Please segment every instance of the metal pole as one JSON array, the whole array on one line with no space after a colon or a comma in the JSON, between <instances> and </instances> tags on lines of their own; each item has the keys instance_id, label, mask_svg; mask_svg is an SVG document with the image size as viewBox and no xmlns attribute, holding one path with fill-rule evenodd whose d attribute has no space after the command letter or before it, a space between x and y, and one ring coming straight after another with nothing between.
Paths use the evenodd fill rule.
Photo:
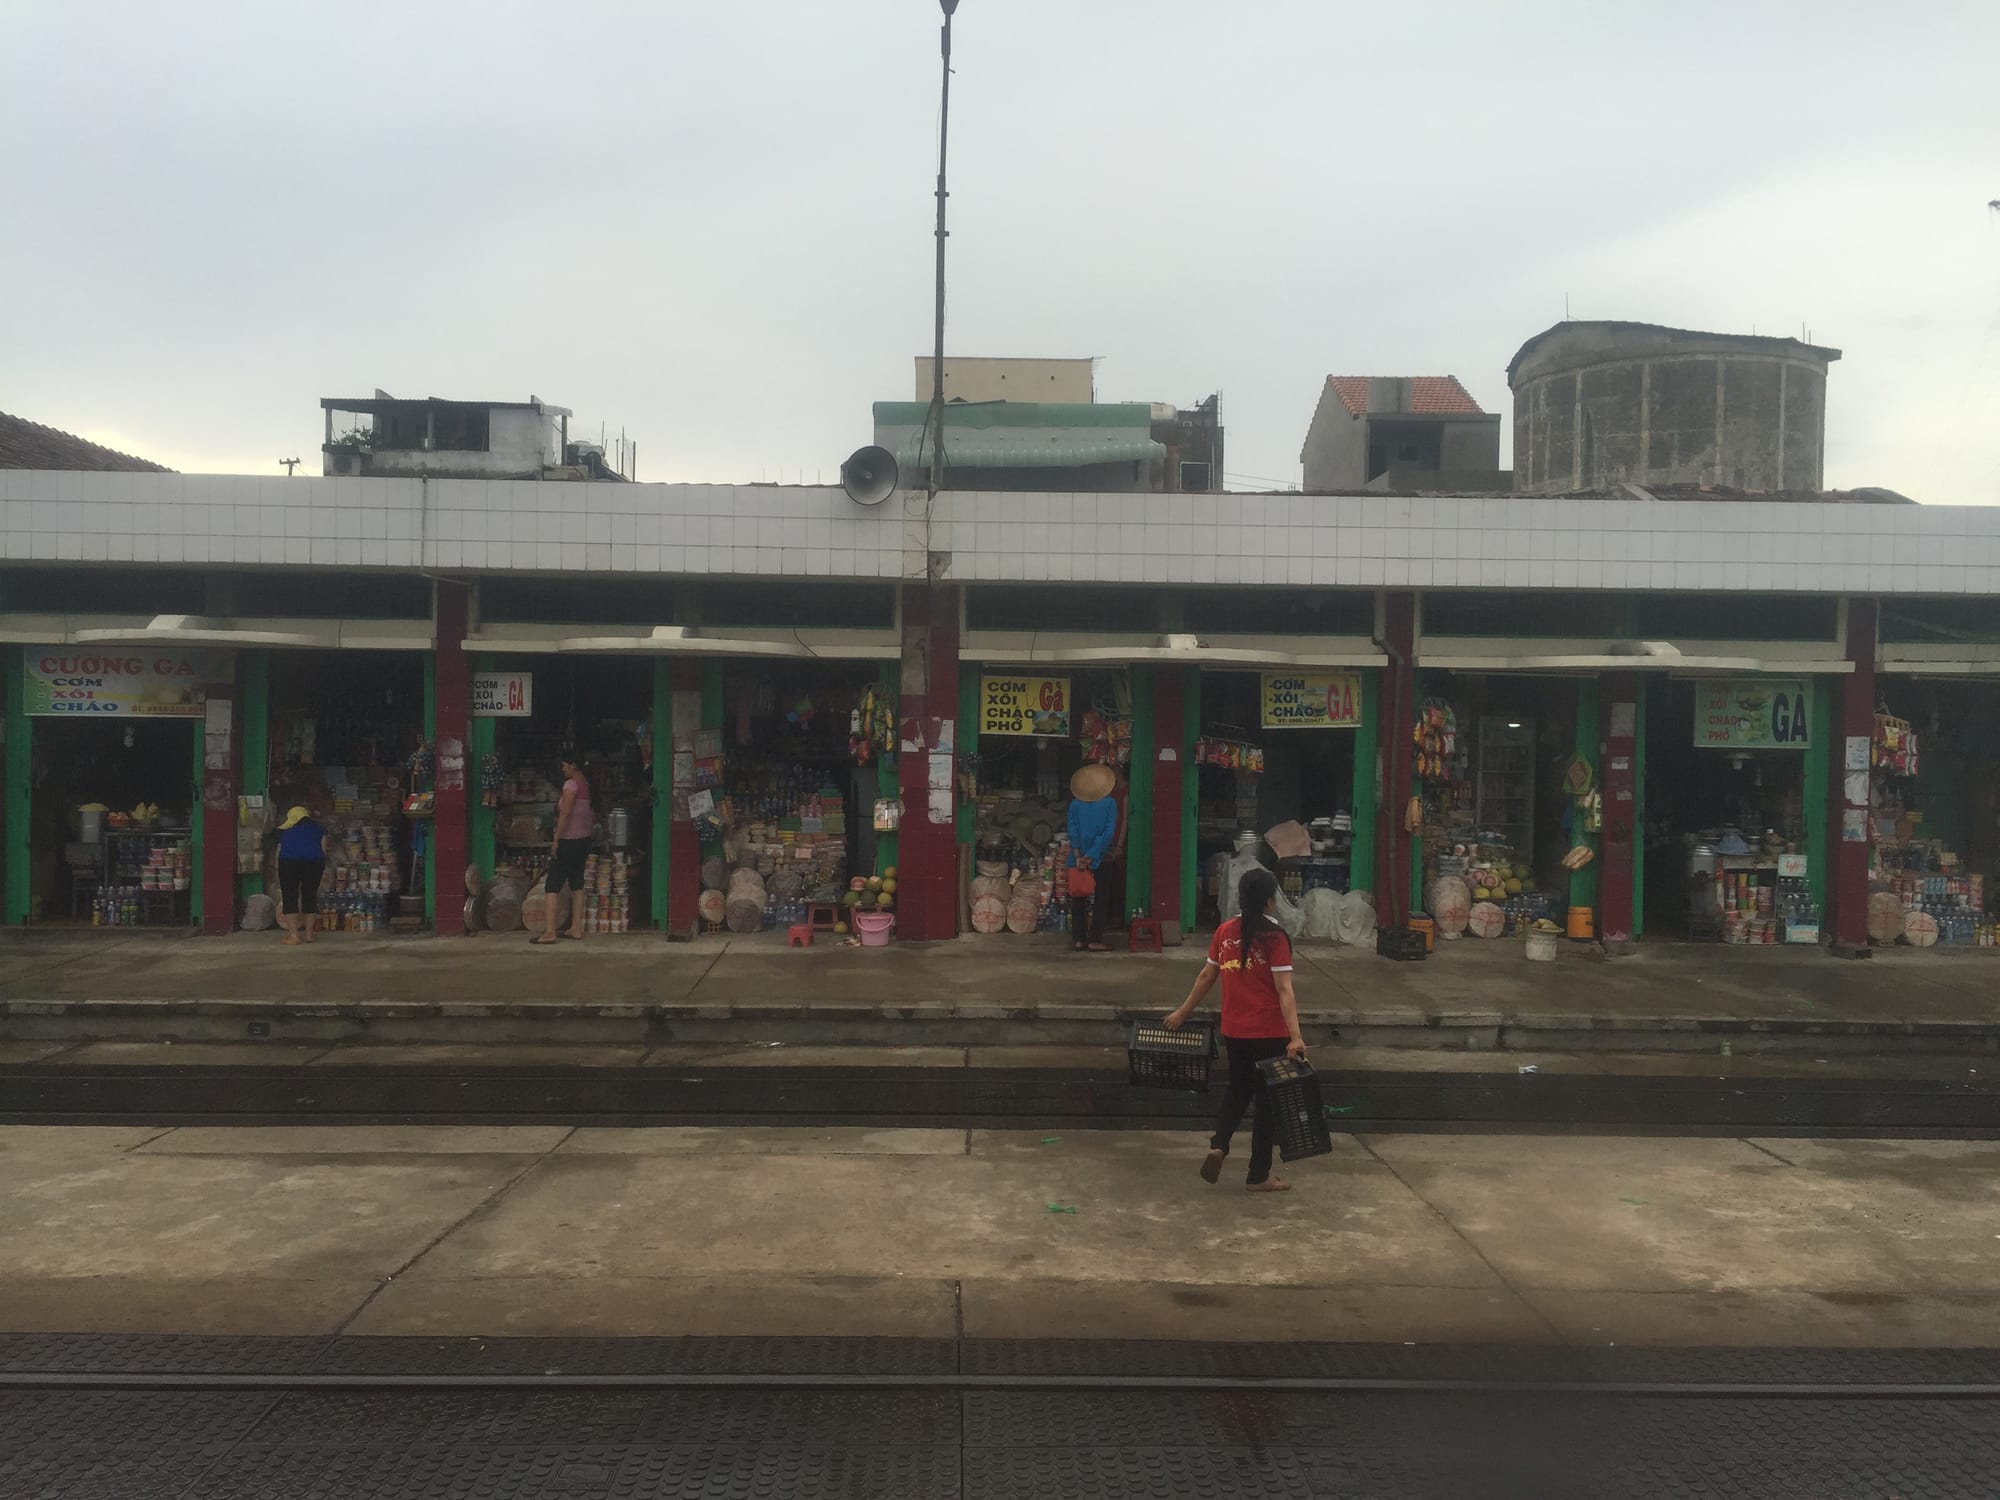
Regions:
<instances>
[{"instance_id":1,"label":"metal pole","mask_svg":"<svg viewBox=\"0 0 2000 1500\"><path fill-rule=\"evenodd\" d=\"M944 347L946 227L946 176L952 15L958 0L941 0L944 12L941 39L942 72L938 177L935 196L937 203L933 390L929 424L933 441L928 483L929 496L934 499L942 487L944 471Z\"/></svg>"}]
</instances>

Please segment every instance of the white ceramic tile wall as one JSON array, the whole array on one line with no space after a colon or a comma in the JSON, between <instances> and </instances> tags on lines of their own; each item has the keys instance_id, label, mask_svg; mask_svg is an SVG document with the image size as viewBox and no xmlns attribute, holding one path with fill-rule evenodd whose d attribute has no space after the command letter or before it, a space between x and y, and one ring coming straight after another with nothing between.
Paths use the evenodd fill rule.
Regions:
<instances>
[{"instance_id":1,"label":"white ceramic tile wall","mask_svg":"<svg viewBox=\"0 0 2000 1500\"><path fill-rule=\"evenodd\" d=\"M925 521L923 496L909 492L866 510L831 488L105 474L0 470L0 558L803 577L921 577L926 550L949 554L951 577L992 581L1255 583L1480 588L1649 588L1706 591L2000 593L2000 507L1795 505L1749 500L1686 502L1229 495L1176 496L951 492Z\"/></svg>"}]
</instances>

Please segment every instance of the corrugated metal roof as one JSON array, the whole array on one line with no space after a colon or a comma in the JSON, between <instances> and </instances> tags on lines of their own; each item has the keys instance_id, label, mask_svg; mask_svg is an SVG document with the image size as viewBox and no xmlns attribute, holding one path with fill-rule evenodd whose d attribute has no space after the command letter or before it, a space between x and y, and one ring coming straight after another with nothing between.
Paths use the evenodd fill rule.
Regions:
<instances>
[{"instance_id":1,"label":"corrugated metal roof","mask_svg":"<svg viewBox=\"0 0 2000 1500\"><path fill-rule=\"evenodd\" d=\"M991 402L947 404L944 421L946 466L953 468L1065 468L1114 463L1164 461L1167 448L1151 437L1151 407L1143 403L1082 404ZM880 402L873 407L877 442L893 452L907 483L928 464L927 402Z\"/></svg>"}]
</instances>

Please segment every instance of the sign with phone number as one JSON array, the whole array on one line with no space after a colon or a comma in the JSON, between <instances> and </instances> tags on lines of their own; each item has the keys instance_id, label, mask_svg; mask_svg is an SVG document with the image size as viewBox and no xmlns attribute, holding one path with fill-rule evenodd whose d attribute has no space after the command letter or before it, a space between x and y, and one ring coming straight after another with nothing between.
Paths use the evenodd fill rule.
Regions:
<instances>
[{"instance_id":1,"label":"sign with phone number","mask_svg":"<svg viewBox=\"0 0 2000 1500\"><path fill-rule=\"evenodd\" d=\"M1264 728L1352 728L1361 724L1361 691L1359 675L1351 672L1264 673L1262 681L1262 723Z\"/></svg>"},{"instance_id":2,"label":"sign with phone number","mask_svg":"<svg viewBox=\"0 0 2000 1500\"><path fill-rule=\"evenodd\" d=\"M979 731L982 736L1027 736L1067 738L1071 733L1070 680L1065 677L1038 677L1003 675L989 675L981 677Z\"/></svg>"}]
</instances>

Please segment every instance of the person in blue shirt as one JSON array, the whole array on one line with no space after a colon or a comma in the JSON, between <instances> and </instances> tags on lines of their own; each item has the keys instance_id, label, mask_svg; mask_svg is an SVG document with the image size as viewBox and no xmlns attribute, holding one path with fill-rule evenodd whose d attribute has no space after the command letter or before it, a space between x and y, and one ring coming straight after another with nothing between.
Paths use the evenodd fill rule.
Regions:
<instances>
[{"instance_id":1,"label":"person in blue shirt","mask_svg":"<svg viewBox=\"0 0 2000 1500\"><path fill-rule=\"evenodd\" d=\"M287 932L283 945L292 946L313 942L317 911L317 894L325 871L328 833L305 806L293 805L278 828L278 874L281 897L280 924Z\"/></svg>"},{"instance_id":2,"label":"person in blue shirt","mask_svg":"<svg viewBox=\"0 0 2000 1500\"><path fill-rule=\"evenodd\" d=\"M1095 890L1089 896L1071 896L1071 930L1075 951L1105 951L1104 935L1106 891L1100 875L1118 828L1118 803L1112 795L1118 780L1116 771L1109 765L1093 763L1082 766L1070 779L1072 798L1067 811L1068 867L1091 872Z\"/></svg>"}]
</instances>

